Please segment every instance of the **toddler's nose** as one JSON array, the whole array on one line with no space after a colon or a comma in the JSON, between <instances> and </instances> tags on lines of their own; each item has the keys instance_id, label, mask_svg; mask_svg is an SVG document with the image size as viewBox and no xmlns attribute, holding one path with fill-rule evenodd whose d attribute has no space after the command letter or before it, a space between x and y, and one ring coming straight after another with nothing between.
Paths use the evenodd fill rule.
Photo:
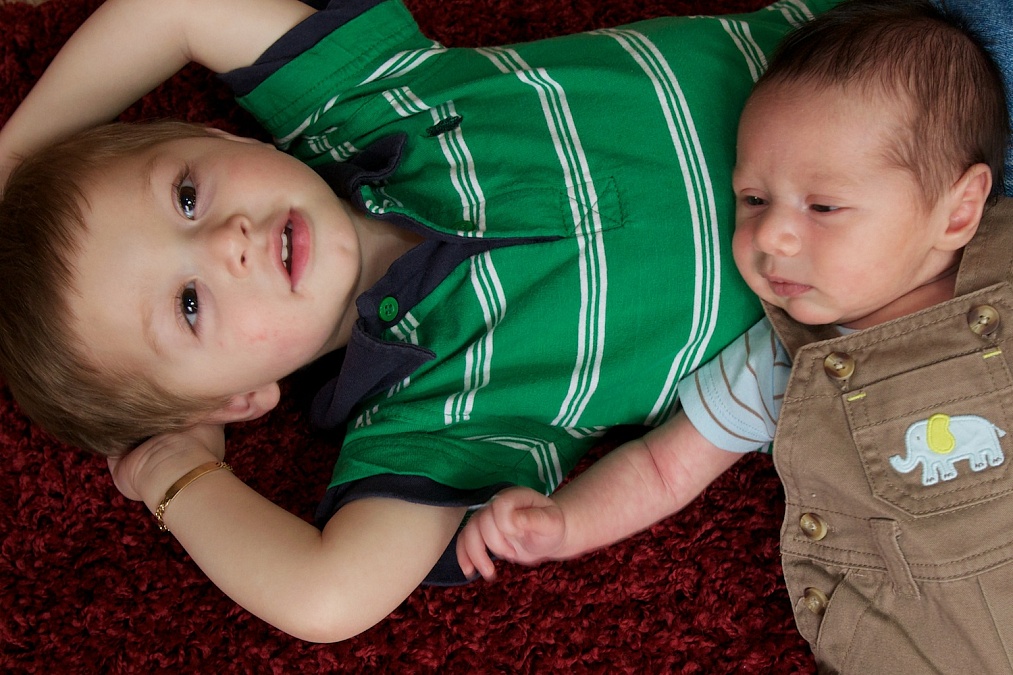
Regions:
<instances>
[{"instance_id":1,"label":"toddler's nose","mask_svg":"<svg viewBox=\"0 0 1013 675\"><path fill-rule=\"evenodd\" d=\"M249 270L250 225L247 219L239 214L229 218L209 232L209 239L208 244L213 256L218 260L225 264L229 272L235 276L245 276Z\"/></svg>"}]
</instances>

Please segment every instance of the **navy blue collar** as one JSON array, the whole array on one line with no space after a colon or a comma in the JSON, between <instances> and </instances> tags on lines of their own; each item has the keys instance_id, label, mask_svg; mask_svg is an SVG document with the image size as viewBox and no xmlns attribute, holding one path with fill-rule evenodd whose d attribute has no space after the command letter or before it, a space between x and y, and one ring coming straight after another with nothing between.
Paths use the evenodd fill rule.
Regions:
<instances>
[{"instance_id":1,"label":"navy blue collar","mask_svg":"<svg viewBox=\"0 0 1013 675\"><path fill-rule=\"evenodd\" d=\"M486 238L464 237L434 231L401 214L384 214L379 217L423 237L423 241L396 261L381 280L356 299L357 317L338 376L325 384L314 398L311 408L311 422L324 429L333 429L347 420L353 408L359 401L390 388L436 356L431 350L405 342L385 341L381 337L386 330L400 322L408 312L439 285L453 270L470 257L498 247L545 240L545 238ZM317 169L335 192L361 210L366 210L359 189L364 185L379 185L392 175L400 161L406 140L405 134L396 134L379 139L347 162L326 165Z\"/></svg>"}]
</instances>

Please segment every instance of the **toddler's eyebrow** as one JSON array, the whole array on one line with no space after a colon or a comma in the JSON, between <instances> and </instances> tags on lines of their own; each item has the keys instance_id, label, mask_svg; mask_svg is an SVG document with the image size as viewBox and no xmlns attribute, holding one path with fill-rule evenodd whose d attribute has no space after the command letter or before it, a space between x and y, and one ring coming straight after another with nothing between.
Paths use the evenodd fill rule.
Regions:
<instances>
[{"instance_id":1,"label":"toddler's eyebrow","mask_svg":"<svg viewBox=\"0 0 1013 675\"><path fill-rule=\"evenodd\" d=\"M159 340L154 326L155 320L154 307L148 302L144 302L141 311L141 322L142 336L156 356L163 357L165 353ZM153 182L155 169L159 159L158 155L153 153L141 166L139 174L142 191L146 193L147 198L152 204L157 205L157 190Z\"/></svg>"},{"instance_id":2,"label":"toddler's eyebrow","mask_svg":"<svg viewBox=\"0 0 1013 675\"><path fill-rule=\"evenodd\" d=\"M140 169L140 180L142 186L146 186L149 192L154 195L153 174L159 159L158 155L153 153L144 163Z\"/></svg>"},{"instance_id":3,"label":"toddler's eyebrow","mask_svg":"<svg viewBox=\"0 0 1013 675\"><path fill-rule=\"evenodd\" d=\"M153 307L146 303L142 308L141 319L142 334L145 341L156 355L160 357L164 356L164 351L154 328L154 314Z\"/></svg>"}]
</instances>

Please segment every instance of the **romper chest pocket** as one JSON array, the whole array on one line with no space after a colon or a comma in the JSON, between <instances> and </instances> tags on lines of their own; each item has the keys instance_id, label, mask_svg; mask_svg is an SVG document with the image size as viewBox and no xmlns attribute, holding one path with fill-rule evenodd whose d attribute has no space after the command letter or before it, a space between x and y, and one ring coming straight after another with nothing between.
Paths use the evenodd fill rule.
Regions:
<instances>
[{"instance_id":1,"label":"romper chest pocket","mask_svg":"<svg viewBox=\"0 0 1013 675\"><path fill-rule=\"evenodd\" d=\"M996 349L963 355L906 372L841 395L852 434L870 487L876 496L914 516L923 516L979 503L1010 492L1013 430L1013 380L1003 355Z\"/></svg>"}]
</instances>

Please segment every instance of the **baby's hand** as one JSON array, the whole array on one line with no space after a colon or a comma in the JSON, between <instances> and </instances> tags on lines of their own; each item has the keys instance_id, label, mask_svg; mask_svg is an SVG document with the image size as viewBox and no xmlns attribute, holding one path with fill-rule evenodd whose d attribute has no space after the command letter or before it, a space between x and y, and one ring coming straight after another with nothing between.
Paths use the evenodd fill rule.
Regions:
<instances>
[{"instance_id":1,"label":"baby's hand","mask_svg":"<svg viewBox=\"0 0 1013 675\"><path fill-rule=\"evenodd\" d=\"M152 437L125 456L108 458L108 465L114 483L119 491L128 499L145 501L151 508L159 503L168 488L178 479L192 469L208 461L221 461L224 456L224 435L222 426L200 425L184 431Z\"/></svg>"},{"instance_id":2,"label":"baby's hand","mask_svg":"<svg viewBox=\"0 0 1013 675\"><path fill-rule=\"evenodd\" d=\"M477 570L487 580L495 579L495 566L488 552L515 563L532 565L549 558L558 550L564 539L565 525L562 511L553 500L528 488L514 487L499 493L485 506L473 515L459 535L456 548L459 564L467 577L473 576Z\"/></svg>"}]
</instances>

